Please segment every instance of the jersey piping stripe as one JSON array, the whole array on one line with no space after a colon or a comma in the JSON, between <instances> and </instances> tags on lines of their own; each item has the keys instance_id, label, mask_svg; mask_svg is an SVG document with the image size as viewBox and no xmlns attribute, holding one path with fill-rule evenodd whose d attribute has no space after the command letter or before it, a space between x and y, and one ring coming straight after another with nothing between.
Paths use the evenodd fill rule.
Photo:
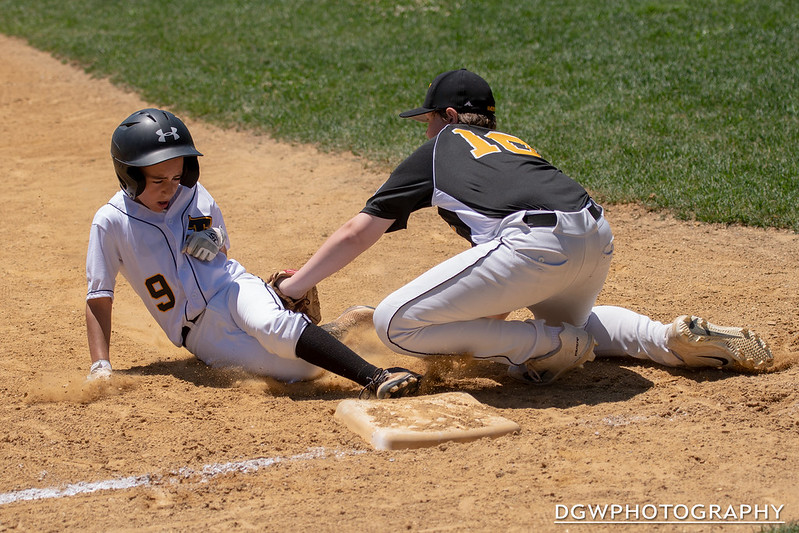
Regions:
<instances>
[{"instance_id":1,"label":"jersey piping stripe","mask_svg":"<svg viewBox=\"0 0 799 533\"><path fill-rule=\"evenodd\" d=\"M163 237L167 244L167 247L169 250L173 260L173 264L177 270L177 262L174 253L169 245L169 242L167 237L163 230L156 225L143 219L137 217L128 213L113 205L109 203L110 206L117 210L124 215L132 219L153 227L159 231Z\"/></svg>"},{"instance_id":2,"label":"jersey piping stripe","mask_svg":"<svg viewBox=\"0 0 799 533\"><path fill-rule=\"evenodd\" d=\"M94 294L102 292L110 292L111 294L115 294L114 290L102 289L96 289L98 290L93 290L88 292L87 297L87 299L91 299L93 298L89 298Z\"/></svg>"},{"instance_id":3,"label":"jersey piping stripe","mask_svg":"<svg viewBox=\"0 0 799 533\"><path fill-rule=\"evenodd\" d=\"M197 194L197 188L193 189L192 199L189 201L181 215L181 220L183 224L183 230L182 234L185 236L187 232L187 222L188 218L187 214L190 207L192 205ZM199 282L197 274L190 259L187 263L192 272L192 275L203 299L206 308L208 305L208 300L205 296L202 287ZM187 320L192 320L187 316L188 301L188 297L184 309L184 318Z\"/></svg>"},{"instance_id":4,"label":"jersey piping stripe","mask_svg":"<svg viewBox=\"0 0 799 533\"><path fill-rule=\"evenodd\" d=\"M164 239L167 245L167 248L170 252L175 270L177 271L177 261L173 251L170 245L167 237L163 230L155 224L133 215L124 211L118 207L110 203L107 205L109 205L124 215L132 219L157 229ZM197 279L196 273L190 261L188 263L193 275L195 282L200 290L200 293L207 308L208 302ZM184 306L184 318L188 320L188 318L186 311L186 306ZM196 189L192 194L196 195ZM187 212L184 210L183 216ZM181 219L186 218L182 216ZM184 235L185 233L185 227L184 229Z\"/></svg>"},{"instance_id":5,"label":"jersey piping stripe","mask_svg":"<svg viewBox=\"0 0 799 533\"><path fill-rule=\"evenodd\" d=\"M432 291L460 277L462 273L471 268L484 259L504 244L500 241L497 241L496 245L478 258L473 262L462 269L462 270L423 293L415 297L399 308L392 316L389 322L386 334L389 342L403 351L414 354L423 355L445 355L438 352L434 353L417 351L408 349L395 342L388 333L391 329L391 325L394 320L402 309L406 308Z\"/></svg>"}]
</instances>

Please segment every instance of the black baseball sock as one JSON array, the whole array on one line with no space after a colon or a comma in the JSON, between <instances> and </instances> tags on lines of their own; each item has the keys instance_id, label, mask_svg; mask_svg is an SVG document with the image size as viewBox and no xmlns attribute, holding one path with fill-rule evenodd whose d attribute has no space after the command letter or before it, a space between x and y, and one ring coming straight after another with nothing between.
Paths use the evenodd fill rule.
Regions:
<instances>
[{"instance_id":1,"label":"black baseball sock","mask_svg":"<svg viewBox=\"0 0 799 533\"><path fill-rule=\"evenodd\" d=\"M318 326L309 323L298 340L296 348L297 357L331 372L351 380L363 386L367 386L379 368L366 361L353 351Z\"/></svg>"}]
</instances>

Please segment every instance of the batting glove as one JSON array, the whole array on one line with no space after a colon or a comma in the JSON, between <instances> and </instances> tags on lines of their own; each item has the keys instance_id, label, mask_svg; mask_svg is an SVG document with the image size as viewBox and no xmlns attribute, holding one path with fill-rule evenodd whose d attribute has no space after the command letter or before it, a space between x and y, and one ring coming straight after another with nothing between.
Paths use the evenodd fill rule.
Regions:
<instances>
[{"instance_id":1,"label":"batting glove","mask_svg":"<svg viewBox=\"0 0 799 533\"><path fill-rule=\"evenodd\" d=\"M112 371L111 363L107 360L98 360L91 365L89 375L87 376L87 380L106 379L110 378Z\"/></svg>"},{"instance_id":2,"label":"batting glove","mask_svg":"<svg viewBox=\"0 0 799 533\"><path fill-rule=\"evenodd\" d=\"M225 230L221 227L214 227L201 231L195 232L188 236L185 243L182 251L202 261L211 261L226 244L227 240L227 236Z\"/></svg>"}]
</instances>

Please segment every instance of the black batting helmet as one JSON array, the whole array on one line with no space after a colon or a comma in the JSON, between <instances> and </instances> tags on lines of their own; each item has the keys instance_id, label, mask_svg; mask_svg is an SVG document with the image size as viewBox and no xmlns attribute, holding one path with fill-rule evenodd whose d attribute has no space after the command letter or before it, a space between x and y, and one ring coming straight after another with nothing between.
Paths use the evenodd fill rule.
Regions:
<instances>
[{"instance_id":1,"label":"black batting helmet","mask_svg":"<svg viewBox=\"0 0 799 533\"><path fill-rule=\"evenodd\" d=\"M184 157L183 171L180 183L188 188L194 186L199 178L199 165L197 157L203 155L195 148L190 132L183 122L173 114L167 111L151 108L134 112L116 128L111 140L111 153L115 169L121 188L129 197L134 198L143 192L145 185L145 178L139 167L157 164L178 157Z\"/></svg>"}]
</instances>

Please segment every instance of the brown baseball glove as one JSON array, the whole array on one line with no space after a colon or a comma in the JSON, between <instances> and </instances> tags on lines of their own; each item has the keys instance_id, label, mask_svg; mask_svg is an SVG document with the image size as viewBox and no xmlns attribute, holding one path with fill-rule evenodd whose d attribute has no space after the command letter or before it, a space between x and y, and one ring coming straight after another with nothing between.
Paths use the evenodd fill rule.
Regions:
<instances>
[{"instance_id":1,"label":"brown baseball glove","mask_svg":"<svg viewBox=\"0 0 799 533\"><path fill-rule=\"evenodd\" d=\"M286 269L275 273L268 278L267 282L283 302L287 309L307 315L313 323L318 325L321 320L321 306L316 286L313 287L301 297L296 299L289 297L282 292L279 287L279 283L284 279L291 277L297 270Z\"/></svg>"}]
</instances>

